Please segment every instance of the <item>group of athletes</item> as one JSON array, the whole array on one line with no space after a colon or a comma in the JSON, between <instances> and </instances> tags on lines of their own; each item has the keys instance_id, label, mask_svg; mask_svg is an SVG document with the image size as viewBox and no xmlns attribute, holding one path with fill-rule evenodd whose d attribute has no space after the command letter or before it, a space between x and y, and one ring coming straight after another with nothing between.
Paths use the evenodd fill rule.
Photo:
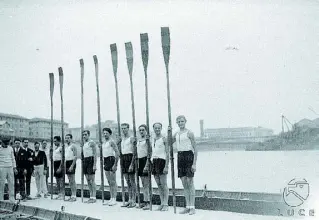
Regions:
<instances>
[{"instance_id":1,"label":"group of athletes","mask_svg":"<svg viewBox=\"0 0 319 220\"><path fill-rule=\"evenodd\" d=\"M136 207L145 210L150 210L150 198L148 169L151 167L151 172L157 184L161 203L157 210L160 211L168 211L168 205L169 190L167 182L167 177L170 159L169 148L166 137L162 135L162 124L158 122L153 124L153 128L155 135L151 139L147 131L147 126L143 124L138 127L139 138L137 139L129 135L129 124L125 123L121 124L122 137L117 139L112 138L112 130L109 128L103 128L103 134L104 138L103 142L97 146L94 141L90 138L90 131L86 130L83 131L83 153L81 156L83 164L82 169L87 181L90 197L85 203L96 203L96 192L95 175L97 163L97 153L98 147L102 148L103 156L103 167L108 183L110 190L110 200L105 203L105 205L113 206L117 204L116 199L118 187L116 179L116 172L118 167L118 163L121 159L122 167L122 172L127 184L129 199L124 205L124 207L131 208ZM186 117L182 115L177 117L176 121L180 130L173 135L173 143L176 142L178 177L181 179L184 190L186 205L184 209L180 211L180 214L195 214L195 190L193 178L196 170L197 152L195 140L193 132L189 130L185 127L186 121ZM57 185L58 196L53 199L64 199L62 163L62 145L60 136L54 136L54 143L52 155L46 147L46 141L42 142L42 150L39 150L40 143L35 143L35 150L27 154L26 160L31 168L27 174L31 173L36 177L37 193L36 197L41 197L42 192L46 198L48 195L47 186L49 170L48 169L48 162L52 156L53 161L54 175ZM75 179L76 163L78 157L76 147L73 143L71 134L65 135L65 173L68 178L71 191L71 196L65 201L76 202L76 192L77 188ZM135 172L135 164L136 156L138 159L138 175L142 183L143 201L138 207L136 203L137 190ZM18 164L13 166L13 171L18 176L17 181L24 183L25 175L25 170L20 168ZM25 193L24 188L16 185L22 199L30 199L30 189ZM150 139L151 149L151 164L148 164L148 150L147 139ZM14 144L17 146L21 143L17 139ZM1 147L0 149L0 170L1 168ZM134 147L136 143L137 151L135 154ZM10 188L15 187L9 185L9 195L11 191ZM42 156L38 159L40 151ZM30 188L30 181L27 180L29 185ZM117 147L120 143L120 149ZM27 150L22 152L28 152L28 147Z\"/></svg>"}]
</instances>

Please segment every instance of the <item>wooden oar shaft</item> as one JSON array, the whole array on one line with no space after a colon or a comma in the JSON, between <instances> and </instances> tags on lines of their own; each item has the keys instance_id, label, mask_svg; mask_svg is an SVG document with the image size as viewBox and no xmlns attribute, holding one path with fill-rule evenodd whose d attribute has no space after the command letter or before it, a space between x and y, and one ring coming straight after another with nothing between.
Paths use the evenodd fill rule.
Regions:
<instances>
[{"instance_id":1,"label":"wooden oar shaft","mask_svg":"<svg viewBox=\"0 0 319 220\"><path fill-rule=\"evenodd\" d=\"M50 98L51 116L51 138L50 155L50 173L51 191L51 199L53 199L53 101L54 83L54 75L53 73L49 73L50 85Z\"/></svg>"},{"instance_id":2,"label":"wooden oar shaft","mask_svg":"<svg viewBox=\"0 0 319 220\"><path fill-rule=\"evenodd\" d=\"M83 164L83 146L84 142L83 138L84 124L84 63L83 59L80 59L81 75L81 200L83 204L84 190L84 181Z\"/></svg>"},{"instance_id":3,"label":"wooden oar shaft","mask_svg":"<svg viewBox=\"0 0 319 220\"><path fill-rule=\"evenodd\" d=\"M62 67L59 67L59 79L60 89L61 107L61 130L62 148L62 159L61 163L62 181L62 185L63 201L65 198L65 153L64 136L64 116L63 93L63 71Z\"/></svg>"},{"instance_id":4,"label":"wooden oar shaft","mask_svg":"<svg viewBox=\"0 0 319 220\"><path fill-rule=\"evenodd\" d=\"M99 147L100 153L100 163L101 177L101 181L102 199L103 204L104 202L104 181L103 164L103 160L102 141L102 134L101 121L100 104L100 100L99 81L99 72L97 56L95 54L93 57L95 65L96 86L97 96L97 105L98 121L99 143L101 147Z\"/></svg>"}]
</instances>

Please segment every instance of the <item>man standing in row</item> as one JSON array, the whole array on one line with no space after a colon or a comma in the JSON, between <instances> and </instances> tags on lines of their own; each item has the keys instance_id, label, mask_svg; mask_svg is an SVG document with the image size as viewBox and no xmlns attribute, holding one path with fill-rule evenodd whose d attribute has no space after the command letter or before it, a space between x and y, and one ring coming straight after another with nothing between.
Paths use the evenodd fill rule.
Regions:
<instances>
[{"instance_id":1,"label":"man standing in row","mask_svg":"<svg viewBox=\"0 0 319 220\"><path fill-rule=\"evenodd\" d=\"M25 150L26 150L28 155L28 159L25 164L25 167L24 167L26 170L27 171L25 175L26 180L25 185L26 183L26 197L29 201L30 200L32 199L30 195L31 189L31 179L34 169L33 162L34 152L33 150L29 148L29 143L28 139L23 139L23 146Z\"/></svg>"},{"instance_id":2,"label":"man standing in row","mask_svg":"<svg viewBox=\"0 0 319 220\"><path fill-rule=\"evenodd\" d=\"M51 159L50 154L50 150L47 146L47 142L48 141L44 140L42 142L42 151L44 151L46 155L47 161L47 167L45 167L46 173L45 179L47 190L48 188L48 180L50 171L49 170L49 166Z\"/></svg>"},{"instance_id":3,"label":"man standing in row","mask_svg":"<svg viewBox=\"0 0 319 220\"><path fill-rule=\"evenodd\" d=\"M29 164L32 162L32 158L31 151L29 151L24 147L20 146L20 140L16 139L18 140L15 140L15 151L17 170L18 172L16 176L18 182L17 187L18 185L17 193L19 193L20 197L20 199L27 200L25 199L30 199L32 198L28 194L29 191L30 194L30 188L26 195L26 182L27 176L30 176L29 182L30 180L31 182L31 177L33 171L31 168L33 167ZM28 146L28 140L24 138L24 146ZM30 187L30 183L29 186Z\"/></svg>"},{"instance_id":4,"label":"man standing in row","mask_svg":"<svg viewBox=\"0 0 319 220\"><path fill-rule=\"evenodd\" d=\"M124 122L121 126L121 127L123 134L123 138L121 141L122 163L122 172L126 181L128 188L129 199L128 203L125 204L124 207L132 208L136 206L136 190L135 171L134 167L135 168L134 164L136 156L135 151L133 145L135 141L134 137L130 137L129 132L129 124L125 123Z\"/></svg>"},{"instance_id":5,"label":"man standing in row","mask_svg":"<svg viewBox=\"0 0 319 220\"><path fill-rule=\"evenodd\" d=\"M34 147L35 151L33 161L34 159L34 174L36 182L37 192L37 193L36 197L39 198L41 197L41 193L43 193L45 198L47 198L47 187L45 179L47 170L46 171L47 163L47 158L45 152L40 150L40 144L39 142L35 142Z\"/></svg>"},{"instance_id":6,"label":"man standing in row","mask_svg":"<svg viewBox=\"0 0 319 220\"><path fill-rule=\"evenodd\" d=\"M66 200L72 202L76 201L76 192L77 188L76 187L75 176L76 166L77 154L77 150L75 146L72 142L72 138L73 138L72 134L68 134L65 136L65 140L67 144L65 150L65 161L66 166L65 167L66 174L68 177L71 190L71 194L70 199Z\"/></svg>"},{"instance_id":7,"label":"man standing in row","mask_svg":"<svg viewBox=\"0 0 319 220\"><path fill-rule=\"evenodd\" d=\"M90 139L90 132L89 130L85 130L82 135L83 135L84 144L83 147L83 172L86 178L90 193L90 199L84 203L95 203L96 201L96 194L95 173L96 169L97 153L96 146L93 140Z\"/></svg>"},{"instance_id":8,"label":"man standing in row","mask_svg":"<svg viewBox=\"0 0 319 220\"><path fill-rule=\"evenodd\" d=\"M8 146L10 140L4 140L0 145L0 201L4 200L4 190L6 179L8 184L9 190L9 200L14 203L14 173L18 172L17 171L16 169L16 165L13 148Z\"/></svg>"}]
</instances>

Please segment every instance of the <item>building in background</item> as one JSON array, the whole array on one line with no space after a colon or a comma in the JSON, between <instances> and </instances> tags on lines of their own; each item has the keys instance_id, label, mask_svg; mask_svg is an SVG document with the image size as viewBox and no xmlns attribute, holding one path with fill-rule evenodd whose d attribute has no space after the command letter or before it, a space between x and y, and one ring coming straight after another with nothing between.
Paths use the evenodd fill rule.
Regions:
<instances>
[{"instance_id":1,"label":"building in background","mask_svg":"<svg viewBox=\"0 0 319 220\"><path fill-rule=\"evenodd\" d=\"M26 118L21 116L17 115L10 114L0 113L0 121L4 121L7 122L10 127L13 131L11 133L12 136L14 136L22 138L28 138L29 136L29 119ZM7 126L6 124L5 126Z\"/></svg>"},{"instance_id":2,"label":"building in background","mask_svg":"<svg viewBox=\"0 0 319 220\"><path fill-rule=\"evenodd\" d=\"M234 140L251 141L256 142L262 142L269 139L273 136L274 133L272 129L265 128L261 127L240 127L236 128L225 128L205 129L204 132L204 136L205 138L214 139L217 141Z\"/></svg>"},{"instance_id":3,"label":"building in background","mask_svg":"<svg viewBox=\"0 0 319 220\"><path fill-rule=\"evenodd\" d=\"M29 132L30 130L29 136L30 138L39 139L50 139L51 137L51 121L50 119L38 118L33 118L29 120ZM53 134L54 136L58 135L61 136L62 134L62 122L58 120L53 120ZM68 123L64 122L64 132L66 135L69 131L68 130Z\"/></svg>"},{"instance_id":4,"label":"building in background","mask_svg":"<svg viewBox=\"0 0 319 220\"><path fill-rule=\"evenodd\" d=\"M6 121L0 121L0 135L3 136L9 136L14 137L14 130L12 129L11 128L10 124Z\"/></svg>"}]
</instances>

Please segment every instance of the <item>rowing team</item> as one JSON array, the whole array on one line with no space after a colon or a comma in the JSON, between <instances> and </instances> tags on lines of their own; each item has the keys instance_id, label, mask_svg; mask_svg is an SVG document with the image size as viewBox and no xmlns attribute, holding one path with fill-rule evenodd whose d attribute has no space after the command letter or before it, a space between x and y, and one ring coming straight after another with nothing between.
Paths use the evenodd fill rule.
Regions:
<instances>
[{"instance_id":1,"label":"rowing team","mask_svg":"<svg viewBox=\"0 0 319 220\"><path fill-rule=\"evenodd\" d=\"M167 211L169 191L167 183L167 177L169 166L169 147L167 143L167 139L162 135L162 124L158 122L153 124L153 129L156 136L150 140L151 148L150 155L148 155L148 149L147 140L149 136L146 125L140 125L138 129L141 138L137 140L129 135L129 124L125 123L121 124L122 138L115 141L111 138L112 132L111 128L103 128L104 142L98 146L102 148L104 169L110 190L110 200L105 205L113 206L117 204L116 202L117 190L116 173L119 159L121 159L121 168L128 187L129 200L123 206L129 208L137 207L136 203L137 189L136 184L135 171L137 170L139 178L141 178L143 195L144 200L138 208L145 210L150 210L150 193L149 189L150 179L148 175L150 167L155 180L157 184L161 202L158 211ZM181 178L185 196L186 206L180 213L183 214L195 214L195 190L193 178L196 170L197 150L193 132L185 128L186 120L185 116L177 116L176 121L179 127L179 131L173 135L173 143L176 142L177 152L177 157L178 177ZM83 166L83 173L86 178L90 194L90 198L85 203L96 203L96 190L95 177L97 158L97 151L96 144L90 138L90 131L84 130L82 135L84 141L82 158ZM76 189L75 174L76 168L77 150L74 144L72 144L72 135L68 133L65 137L66 144L65 149L65 170L68 177L71 190L71 196L67 201L76 201ZM63 187L62 156L61 136L54 136L53 160L54 176L56 178L58 195L55 199L63 199L64 192ZM38 194L42 192L41 187L37 187ZM138 167L135 166L136 156L138 159ZM137 147L137 152L133 151L135 143ZM151 165L147 159L151 155ZM120 150L116 145L121 142Z\"/></svg>"}]
</instances>

